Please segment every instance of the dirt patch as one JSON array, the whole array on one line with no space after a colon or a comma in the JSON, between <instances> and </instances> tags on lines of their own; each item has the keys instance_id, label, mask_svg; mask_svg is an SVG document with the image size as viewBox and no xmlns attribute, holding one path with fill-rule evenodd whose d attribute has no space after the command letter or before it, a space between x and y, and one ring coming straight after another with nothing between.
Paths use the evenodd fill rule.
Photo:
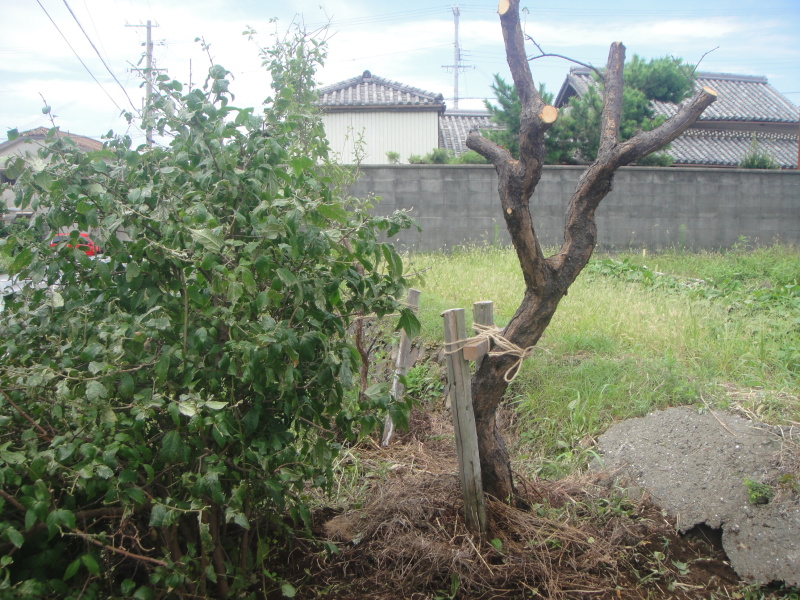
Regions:
<instances>
[{"instance_id":1,"label":"dirt patch","mask_svg":"<svg viewBox=\"0 0 800 600\"><path fill-rule=\"evenodd\" d=\"M679 532L687 532L699 524L721 530L721 542L733 568L743 578L761 583L782 581L789 585L800 585L800 450L800 430L796 428L770 428L729 413L686 407L680 407L657 412L642 418L625 421L613 427L599 438L598 449L603 458L605 469L615 474L617 481L626 486L631 485L640 490L674 519Z\"/></svg>"},{"instance_id":2,"label":"dirt patch","mask_svg":"<svg viewBox=\"0 0 800 600\"><path fill-rule=\"evenodd\" d=\"M412 414L412 430L387 449L371 446L359 450L360 461L384 465L384 476L374 479L363 506L337 512L322 508L315 515L313 530L318 543L328 543L329 554L321 553L318 545L310 545L292 553L286 578L297 588L297 598L364 599L432 599L533 598L627 600L650 598L705 599L712 593L729 598L742 585L720 549L702 537L685 538L677 533L674 520L644 497L631 497L625 490L609 485L608 477L593 475L558 481L518 480L519 493L531 507L526 511L497 502L488 503L490 531L484 538L470 534L465 527L449 413Z\"/></svg>"}]
</instances>

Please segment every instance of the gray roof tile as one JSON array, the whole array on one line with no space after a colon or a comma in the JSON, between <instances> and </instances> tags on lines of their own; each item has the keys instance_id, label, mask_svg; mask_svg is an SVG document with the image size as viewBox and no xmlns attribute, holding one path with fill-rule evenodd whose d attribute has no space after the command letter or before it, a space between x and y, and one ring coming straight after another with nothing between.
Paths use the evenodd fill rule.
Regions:
<instances>
[{"instance_id":1,"label":"gray roof tile","mask_svg":"<svg viewBox=\"0 0 800 600\"><path fill-rule=\"evenodd\" d=\"M452 152L457 156L468 150L465 143L469 132L476 129L494 129L498 126L492 121L490 115L487 111L453 110L447 111L440 116L440 146Z\"/></svg>"},{"instance_id":2,"label":"gray roof tile","mask_svg":"<svg viewBox=\"0 0 800 600\"><path fill-rule=\"evenodd\" d=\"M718 130L689 129L682 135L672 142L670 147L666 152L674 158L676 165L703 165L736 167L750 149L753 135L757 137L758 149L771 155L784 169L796 169L798 154L798 136L794 135L759 132L755 134L751 132Z\"/></svg>"},{"instance_id":3,"label":"gray roof tile","mask_svg":"<svg viewBox=\"0 0 800 600\"><path fill-rule=\"evenodd\" d=\"M700 117L698 121L748 121L786 123L798 123L798 108L768 84L766 77L736 75L720 73L698 72L696 75L695 88L708 87L717 92L718 98ZM577 67L571 69L556 99L556 106L563 106L572 95L585 93L592 81L590 69ZM652 102L658 115L672 116L677 110L676 105L660 102Z\"/></svg>"},{"instance_id":4,"label":"gray roof tile","mask_svg":"<svg viewBox=\"0 0 800 600\"><path fill-rule=\"evenodd\" d=\"M435 110L444 110L443 96L373 75L368 71L364 71L363 75L328 86L320 88L318 105L323 109L378 107L405 107L428 108Z\"/></svg>"}]
</instances>

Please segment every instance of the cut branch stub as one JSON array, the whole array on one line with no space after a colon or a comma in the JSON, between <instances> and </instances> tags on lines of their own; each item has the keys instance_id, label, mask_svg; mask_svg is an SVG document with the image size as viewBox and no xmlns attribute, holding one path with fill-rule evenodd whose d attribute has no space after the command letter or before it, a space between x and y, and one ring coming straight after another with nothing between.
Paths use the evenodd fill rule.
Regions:
<instances>
[{"instance_id":1,"label":"cut branch stub","mask_svg":"<svg viewBox=\"0 0 800 600\"><path fill-rule=\"evenodd\" d=\"M557 120L558 114L558 110L554 106L550 105L545 105L539 115L540 120L544 123L553 123Z\"/></svg>"},{"instance_id":2,"label":"cut branch stub","mask_svg":"<svg viewBox=\"0 0 800 600\"><path fill-rule=\"evenodd\" d=\"M498 11L497 9L498 14L502 16L503 15L508 11L511 6L511 4L509 0L500 0L498 6Z\"/></svg>"}]
</instances>

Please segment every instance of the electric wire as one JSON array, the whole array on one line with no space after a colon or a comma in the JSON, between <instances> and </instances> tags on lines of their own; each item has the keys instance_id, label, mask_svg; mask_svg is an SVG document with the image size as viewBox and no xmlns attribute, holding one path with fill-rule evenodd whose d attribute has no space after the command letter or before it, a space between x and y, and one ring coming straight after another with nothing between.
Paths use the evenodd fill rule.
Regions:
<instances>
[{"instance_id":1,"label":"electric wire","mask_svg":"<svg viewBox=\"0 0 800 600\"><path fill-rule=\"evenodd\" d=\"M95 76L83 60L75 50L60 28L53 19L49 13L41 3L40 0L36 0L38 4L58 31L68 46L87 72L91 77L120 111L121 112L125 112Z\"/></svg>"},{"instance_id":2,"label":"electric wire","mask_svg":"<svg viewBox=\"0 0 800 600\"><path fill-rule=\"evenodd\" d=\"M103 57L82 25L66 0L63 0L63 2L95 52L99 58L101 62L113 79L118 85L123 92L134 111L139 112L128 94L126 89L124 88Z\"/></svg>"}]
</instances>

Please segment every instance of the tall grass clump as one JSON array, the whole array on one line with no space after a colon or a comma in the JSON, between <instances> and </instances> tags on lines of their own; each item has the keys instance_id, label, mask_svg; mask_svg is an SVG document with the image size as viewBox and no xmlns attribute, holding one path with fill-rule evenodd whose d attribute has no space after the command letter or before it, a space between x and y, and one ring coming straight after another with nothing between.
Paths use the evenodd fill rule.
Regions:
<instances>
[{"instance_id":1,"label":"tall grass clump","mask_svg":"<svg viewBox=\"0 0 800 600\"><path fill-rule=\"evenodd\" d=\"M673 251L648 256L636 255L596 256L565 297L532 358L527 360L507 396L516 414L518 451L524 462L518 465L544 476L559 476L586 462L594 439L616 420L643 415L657 409L686 404L717 407L739 405L773 422L800 421L800 251L785 246L751 249L740 245L725 253L693 253ZM475 301L494 300L497 324L507 324L523 294L522 276L513 249L489 247L464 249L448 254L415 255L411 260L417 269L423 270L421 316L425 341L441 343L441 311L458 306L469 310Z\"/></svg>"}]
</instances>

